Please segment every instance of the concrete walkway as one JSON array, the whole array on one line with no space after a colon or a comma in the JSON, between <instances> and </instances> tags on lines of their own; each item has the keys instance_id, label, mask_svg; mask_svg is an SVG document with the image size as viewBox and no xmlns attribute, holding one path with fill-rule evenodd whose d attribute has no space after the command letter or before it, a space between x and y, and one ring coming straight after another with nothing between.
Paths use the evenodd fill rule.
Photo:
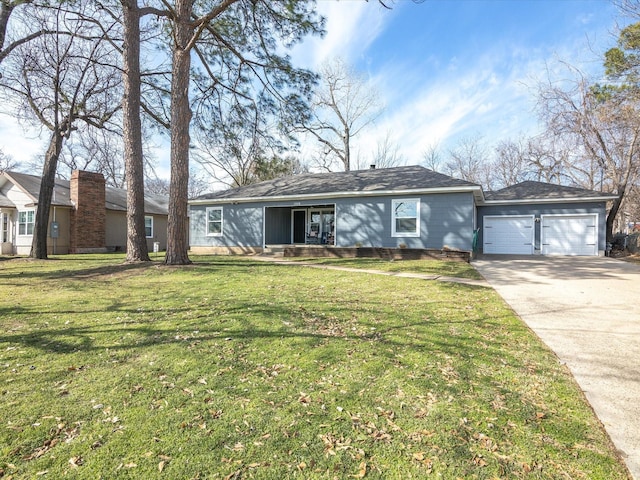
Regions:
<instances>
[{"instance_id":1,"label":"concrete walkway","mask_svg":"<svg viewBox=\"0 0 640 480\"><path fill-rule=\"evenodd\" d=\"M490 287L489 283L483 279L479 280L444 276L405 272L394 272L371 269L366 269L347 267L335 265L325 265L302 261L293 261L283 257L277 257L271 256L259 255L254 258L264 261L295 266L302 266L312 268L327 270L335 270L351 272L400 277L403 278L413 278L436 281L447 282L486 287Z\"/></svg>"},{"instance_id":2,"label":"concrete walkway","mask_svg":"<svg viewBox=\"0 0 640 480\"><path fill-rule=\"evenodd\" d=\"M613 259L600 257L522 257L488 256L474 261L473 265L538 336L567 364L607 431L634 478L640 480L640 303L640 266Z\"/></svg>"}]
</instances>

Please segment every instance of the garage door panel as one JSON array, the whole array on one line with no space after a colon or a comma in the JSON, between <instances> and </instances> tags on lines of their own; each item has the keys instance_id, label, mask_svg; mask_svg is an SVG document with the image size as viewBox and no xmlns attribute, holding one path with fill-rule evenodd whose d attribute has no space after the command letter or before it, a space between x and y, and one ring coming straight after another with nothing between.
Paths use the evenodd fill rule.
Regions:
<instances>
[{"instance_id":1,"label":"garage door panel","mask_svg":"<svg viewBox=\"0 0 640 480\"><path fill-rule=\"evenodd\" d=\"M529 255L533 253L534 226L534 217L528 216L500 216L496 217L486 216L483 219L483 252L487 254L519 254Z\"/></svg>"},{"instance_id":2,"label":"garage door panel","mask_svg":"<svg viewBox=\"0 0 640 480\"><path fill-rule=\"evenodd\" d=\"M598 254L598 245L597 216L594 214L586 214L582 215L543 215L541 218L541 232L542 254L547 255L571 255L586 256Z\"/></svg>"}]
</instances>

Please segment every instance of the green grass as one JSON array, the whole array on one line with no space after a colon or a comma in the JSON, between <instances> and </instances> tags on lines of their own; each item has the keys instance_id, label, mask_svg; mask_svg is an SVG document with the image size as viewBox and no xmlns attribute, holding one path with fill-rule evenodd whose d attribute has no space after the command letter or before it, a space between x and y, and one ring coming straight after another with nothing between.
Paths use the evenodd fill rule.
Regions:
<instances>
[{"instance_id":1,"label":"green grass","mask_svg":"<svg viewBox=\"0 0 640 480\"><path fill-rule=\"evenodd\" d=\"M428 275L434 275L479 280L483 278L469 263L460 261L418 260L397 260L391 261L386 259L366 258L287 258L284 260L322 265L383 271L386 272L407 272Z\"/></svg>"},{"instance_id":2,"label":"green grass","mask_svg":"<svg viewBox=\"0 0 640 480\"><path fill-rule=\"evenodd\" d=\"M237 257L196 257L193 266L123 265L121 255L59 257L49 261L12 260L0 262L0 325L0 478L213 478L304 479L363 478L398 479L421 478L467 479L518 478L624 479L627 475L597 419L567 371L489 288L402 278L284 266Z\"/></svg>"}]
</instances>

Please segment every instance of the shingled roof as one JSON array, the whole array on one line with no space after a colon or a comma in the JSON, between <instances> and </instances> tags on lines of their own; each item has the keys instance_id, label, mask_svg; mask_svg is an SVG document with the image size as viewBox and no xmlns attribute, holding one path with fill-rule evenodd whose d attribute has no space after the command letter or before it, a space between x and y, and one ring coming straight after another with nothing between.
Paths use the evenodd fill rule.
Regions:
<instances>
[{"instance_id":1,"label":"shingled roof","mask_svg":"<svg viewBox=\"0 0 640 480\"><path fill-rule=\"evenodd\" d=\"M486 202L501 201L509 202L514 201L527 201L544 200L548 201L573 200L605 200L617 197L609 193L599 192L586 189L534 181L527 181L492 192L484 192Z\"/></svg>"},{"instance_id":2,"label":"shingled roof","mask_svg":"<svg viewBox=\"0 0 640 480\"><path fill-rule=\"evenodd\" d=\"M36 204L39 196L41 177L17 172L4 172L5 176L16 185ZM69 181L56 178L52 199L52 206L71 207ZM9 207L14 205L5 205Z\"/></svg>"},{"instance_id":3,"label":"shingled roof","mask_svg":"<svg viewBox=\"0 0 640 480\"><path fill-rule=\"evenodd\" d=\"M17 172L5 172L4 175L25 192L32 200L35 205L39 196L41 177ZM105 206L107 210L126 211L126 190L107 186L105 189ZM70 207L74 206L70 198L70 181L61 179L56 179L52 201L52 206ZM168 211L168 196L149 194L145 192L145 213L153 215L167 215ZM9 207L16 207L5 197L0 194L0 206Z\"/></svg>"},{"instance_id":4,"label":"shingled roof","mask_svg":"<svg viewBox=\"0 0 640 480\"><path fill-rule=\"evenodd\" d=\"M312 174L305 174L283 177L246 186L231 189L215 193L206 194L193 199L196 203L208 200L268 199L275 197L292 197L344 195L359 193L406 192L417 190L443 189L452 190L458 189L469 191L482 189L479 185L438 173L420 166L407 166L401 167L374 169L343 172Z\"/></svg>"}]
</instances>

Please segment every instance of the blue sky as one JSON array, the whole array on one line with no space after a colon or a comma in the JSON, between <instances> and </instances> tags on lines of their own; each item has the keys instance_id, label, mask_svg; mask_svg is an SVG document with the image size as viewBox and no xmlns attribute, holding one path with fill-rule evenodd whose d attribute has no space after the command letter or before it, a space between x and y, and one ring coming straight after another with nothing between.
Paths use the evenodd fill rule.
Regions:
<instances>
[{"instance_id":1,"label":"blue sky","mask_svg":"<svg viewBox=\"0 0 640 480\"><path fill-rule=\"evenodd\" d=\"M356 140L357 148L364 157L373 150L377 139L390 132L407 164L419 163L425 150L431 145L438 145L441 151L451 148L463 138L481 137L489 146L502 139L534 134L540 130L534 110L535 103L534 92L537 80L545 78L547 67L556 75L562 75L560 61L566 61L593 75L600 75L602 53L615 44L616 21L624 22L611 2L599 0L427 0L421 3L397 0L391 10L386 10L373 0L367 3L351 0L336 1L319 0L319 9L328 18L326 38L306 42L296 50L294 58L312 68L323 60L338 55L368 75L380 93L386 109L374 128Z\"/></svg>"},{"instance_id":2,"label":"blue sky","mask_svg":"<svg viewBox=\"0 0 640 480\"><path fill-rule=\"evenodd\" d=\"M373 151L378 138L390 132L407 164L419 164L428 145L438 144L443 151L454 146L461 138L481 136L489 145L503 139L535 134L538 130L533 93L536 79L544 78L548 66L555 76L560 61L566 61L594 75L601 74L601 59L604 51L614 45L617 21L625 25L612 3L605 0L428 0L418 4L408 0L395 0L392 11L382 8L376 0L318 0L318 9L327 19L327 33L324 38L310 38L292 52L297 65L316 69L324 60L339 56L368 75L386 107L374 127L357 138L355 148L365 157ZM40 142L36 132L30 132L26 140L23 131L6 116L0 115L0 148L21 162L42 151L47 131ZM155 153L162 165L157 172L168 177L168 146L163 141Z\"/></svg>"}]
</instances>

